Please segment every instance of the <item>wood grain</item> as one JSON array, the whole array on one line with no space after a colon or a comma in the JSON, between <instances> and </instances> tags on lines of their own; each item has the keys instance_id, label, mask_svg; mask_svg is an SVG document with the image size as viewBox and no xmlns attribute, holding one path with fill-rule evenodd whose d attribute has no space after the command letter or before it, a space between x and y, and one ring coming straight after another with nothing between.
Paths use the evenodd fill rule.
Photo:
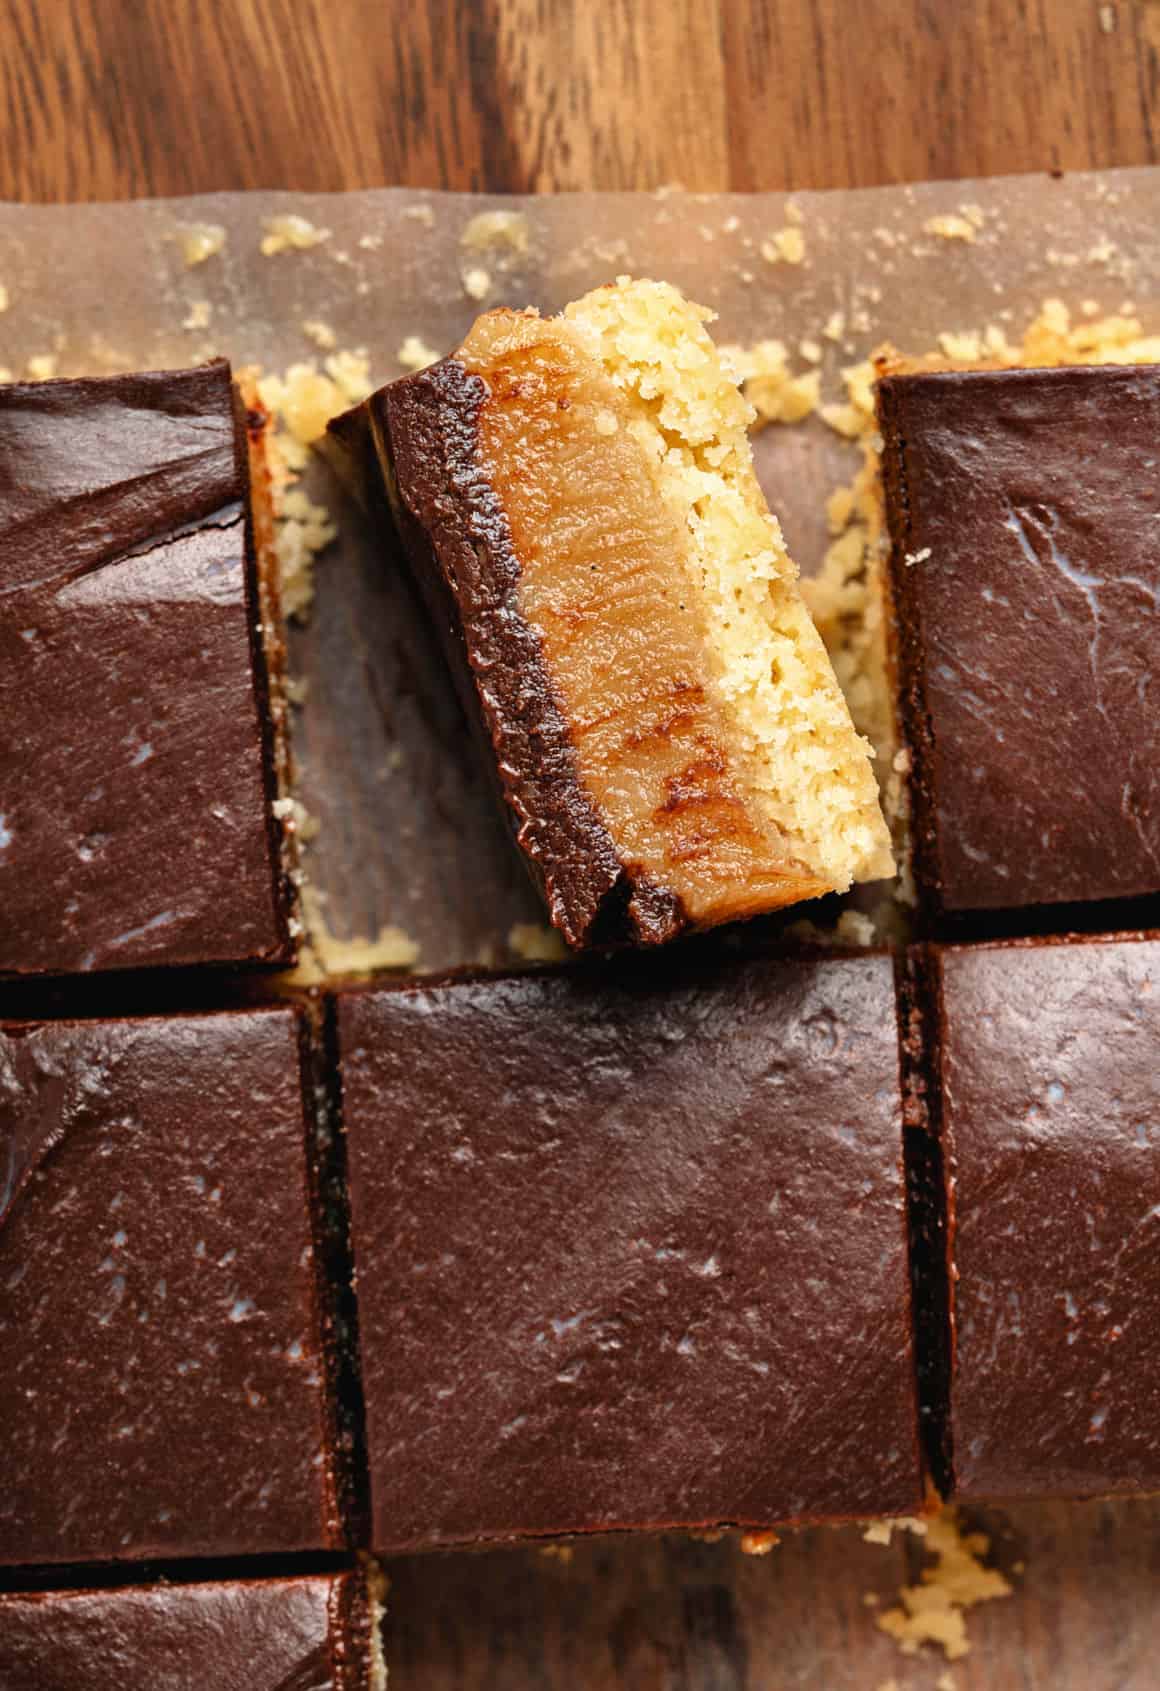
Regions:
<instances>
[{"instance_id":1,"label":"wood grain","mask_svg":"<svg viewBox=\"0 0 1160 1691\"><path fill-rule=\"evenodd\" d=\"M1160 5L1142 0L760 0L374 0L9 0L0 11L0 197L56 201L278 186L333 191L383 183L501 191L650 188L676 180L695 190L823 187L1052 168L1071 169L1156 162L1160 57Z\"/></svg>"}]
</instances>

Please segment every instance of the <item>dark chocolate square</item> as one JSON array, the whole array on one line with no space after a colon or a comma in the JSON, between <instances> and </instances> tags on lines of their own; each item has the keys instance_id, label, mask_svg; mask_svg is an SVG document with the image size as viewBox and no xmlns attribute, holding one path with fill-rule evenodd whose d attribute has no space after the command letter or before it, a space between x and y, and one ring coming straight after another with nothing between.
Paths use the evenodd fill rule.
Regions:
<instances>
[{"instance_id":1,"label":"dark chocolate square","mask_svg":"<svg viewBox=\"0 0 1160 1691\"><path fill-rule=\"evenodd\" d=\"M289 896L281 861L281 830L273 815L275 772L254 549L249 528L246 433L225 360L188 371L0 386L0 899L0 972L51 974L155 964L280 961L290 956Z\"/></svg>"},{"instance_id":2,"label":"dark chocolate square","mask_svg":"<svg viewBox=\"0 0 1160 1691\"><path fill-rule=\"evenodd\" d=\"M0 1426L3 1430L0 1564L285 1551L333 1545L340 1537L310 1208L300 1018L290 1007L199 1016L0 1025Z\"/></svg>"},{"instance_id":3,"label":"dark chocolate square","mask_svg":"<svg viewBox=\"0 0 1160 1691\"><path fill-rule=\"evenodd\" d=\"M1086 368L906 374L878 384L905 725L915 763L916 866L927 894L948 911L1105 899L1157 892L1160 881L1160 368Z\"/></svg>"},{"instance_id":4,"label":"dark chocolate square","mask_svg":"<svg viewBox=\"0 0 1160 1691\"><path fill-rule=\"evenodd\" d=\"M343 994L337 1002L376 1550L593 1530L801 1520L913 1512L920 1500L901 1151L898 1044L891 960L877 955L819 961L753 961L696 972L546 973Z\"/></svg>"},{"instance_id":5,"label":"dark chocolate square","mask_svg":"<svg viewBox=\"0 0 1160 1691\"><path fill-rule=\"evenodd\" d=\"M241 1691L379 1691L385 1680L375 1674L372 1637L375 1624L366 1578L361 1572L292 1578L223 1581L0 1596L0 1684L8 1691Z\"/></svg>"},{"instance_id":6,"label":"dark chocolate square","mask_svg":"<svg viewBox=\"0 0 1160 1691\"><path fill-rule=\"evenodd\" d=\"M950 1422L958 1492L965 1497L1080 1496L1160 1490L1160 1350L1157 1346L1160 1265L1160 939L1129 936L1105 940L936 948L934 958L941 1056L942 1128L950 1195L950 1248L954 1338Z\"/></svg>"}]
</instances>

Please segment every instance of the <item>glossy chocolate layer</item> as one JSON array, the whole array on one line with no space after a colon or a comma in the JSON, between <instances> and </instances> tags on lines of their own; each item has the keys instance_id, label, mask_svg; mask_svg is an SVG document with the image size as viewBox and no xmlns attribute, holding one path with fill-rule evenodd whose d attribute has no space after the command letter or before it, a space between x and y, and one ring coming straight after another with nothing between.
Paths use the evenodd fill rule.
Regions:
<instances>
[{"instance_id":1,"label":"glossy chocolate layer","mask_svg":"<svg viewBox=\"0 0 1160 1691\"><path fill-rule=\"evenodd\" d=\"M300 1017L283 1008L174 1018L0 1025L0 1425L3 1429L3 1483L0 1487L0 1562L9 1564L284 1551L331 1546L341 1540L309 1203Z\"/></svg>"},{"instance_id":2,"label":"glossy chocolate layer","mask_svg":"<svg viewBox=\"0 0 1160 1691\"><path fill-rule=\"evenodd\" d=\"M0 1683L6 1691L370 1691L374 1685L371 1648L372 1621L365 1578L360 1574L341 1575L0 1596Z\"/></svg>"},{"instance_id":3,"label":"glossy chocolate layer","mask_svg":"<svg viewBox=\"0 0 1160 1691\"><path fill-rule=\"evenodd\" d=\"M947 911L1103 899L1160 891L1160 757L1157 752L1160 550L1156 544L1157 442L1160 437L1160 368L1134 367L936 373L889 377L878 385L905 724L915 761L918 870L926 892Z\"/></svg>"},{"instance_id":4,"label":"glossy chocolate layer","mask_svg":"<svg viewBox=\"0 0 1160 1691\"><path fill-rule=\"evenodd\" d=\"M950 1250L954 1345L950 1418L958 1489L962 1497L1078 1496L1160 1490L1160 1353L1156 1341L1160 1291L1160 1092L1160 937L1127 936L1105 940L934 948L936 1002L940 1026L943 1141L950 1192Z\"/></svg>"},{"instance_id":5,"label":"glossy chocolate layer","mask_svg":"<svg viewBox=\"0 0 1160 1691\"><path fill-rule=\"evenodd\" d=\"M246 437L226 362L187 371L0 386L0 711L5 727L0 784L0 972L52 974L156 964L278 961L290 955L289 899L273 812L274 770L254 552L249 529Z\"/></svg>"},{"instance_id":6,"label":"glossy chocolate layer","mask_svg":"<svg viewBox=\"0 0 1160 1691\"><path fill-rule=\"evenodd\" d=\"M392 384L331 426L330 439L354 466L354 476L379 481L388 496L416 584L442 634L468 717L481 727L519 843L557 923L573 946L628 937L656 942L671 937L683 923L672 897L629 878L609 834L581 783L567 722L554 692L538 637L518 610L519 565L501 502L479 468L477 444L487 384L452 357Z\"/></svg>"},{"instance_id":7,"label":"glossy chocolate layer","mask_svg":"<svg viewBox=\"0 0 1160 1691\"><path fill-rule=\"evenodd\" d=\"M745 962L705 971L562 972L343 994L337 1004L376 1550L396 1550L538 1534L732 1522L756 1524L913 1511L920 1499L901 1154L898 1046L890 959Z\"/></svg>"}]
</instances>

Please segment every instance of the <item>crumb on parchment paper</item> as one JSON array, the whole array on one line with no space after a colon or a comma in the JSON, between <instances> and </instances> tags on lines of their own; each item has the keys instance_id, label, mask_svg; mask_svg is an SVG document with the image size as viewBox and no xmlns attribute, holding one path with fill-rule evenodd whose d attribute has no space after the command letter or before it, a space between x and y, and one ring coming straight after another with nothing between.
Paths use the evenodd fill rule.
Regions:
<instances>
[{"instance_id":1,"label":"crumb on parchment paper","mask_svg":"<svg viewBox=\"0 0 1160 1691\"><path fill-rule=\"evenodd\" d=\"M434 208L430 203L420 201L408 205L403 211L403 216L428 228L433 227L435 220Z\"/></svg>"},{"instance_id":2,"label":"crumb on parchment paper","mask_svg":"<svg viewBox=\"0 0 1160 1691\"><path fill-rule=\"evenodd\" d=\"M531 962L561 962L568 956L566 944L556 929L533 923L516 923L510 928L507 938L508 949L516 956Z\"/></svg>"},{"instance_id":3,"label":"crumb on parchment paper","mask_svg":"<svg viewBox=\"0 0 1160 1691\"><path fill-rule=\"evenodd\" d=\"M263 256L270 257L289 251L310 249L318 246L330 238L331 230L317 226L300 214L288 213L265 218L262 225L265 232L260 243L260 250Z\"/></svg>"},{"instance_id":4,"label":"crumb on parchment paper","mask_svg":"<svg viewBox=\"0 0 1160 1691\"><path fill-rule=\"evenodd\" d=\"M203 299L191 302L190 308L182 323L182 327L188 331L203 330L209 326L212 316L212 307L209 301Z\"/></svg>"},{"instance_id":5,"label":"crumb on parchment paper","mask_svg":"<svg viewBox=\"0 0 1160 1691\"><path fill-rule=\"evenodd\" d=\"M476 252L495 251L500 254L505 247L512 255L525 256L529 249L529 226L527 216L521 211L499 209L479 212L464 225L459 238L461 246L466 250Z\"/></svg>"},{"instance_id":6,"label":"crumb on parchment paper","mask_svg":"<svg viewBox=\"0 0 1160 1691\"><path fill-rule=\"evenodd\" d=\"M763 1556L769 1554L780 1541L777 1533L771 1530L751 1531L741 1534L740 1545L742 1553L751 1556Z\"/></svg>"},{"instance_id":7,"label":"crumb on parchment paper","mask_svg":"<svg viewBox=\"0 0 1160 1691\"><path fill-rule=\"evenodd\" d=\"M26 363L26 372L28 379L35 382L40 381L47 381L56 377L58 366L58 356L52 352L30 356Z\"/></svg>"},{"instance_id":8,"label":"crumb on parchment paper","mask_svg":"<svg viewBox=\"0 0 1160 1691\"><path fill-rule=\"evenodd\" d=\"M332 351L338 346L337 335L331 326L321 319L305 319L301 324L302 333L322 351Z\"/></svg>"},{"instance_id":9,"label":"crumb on parchment paper","mask_svg":"<svg viewBox=\"0 0 1160 1691\"><path fill-rule=\"evenodd\" d=\"M227 239L227 231L222 225L205 222L195 222L180 226L172 238L177 242L185 265L190 269L223 252Z\"/></svg>"},{"instance_id":10,"label":"crumb on parchment paper","mask_svg":"<svg viewBox=\"0 0 1160 1691\"><path fill-rule=\"evenodd\" d=\"M978 233L976 223L964 215L951 213L935 215L927 220L923 227L925 232L948 241L960 241L966 243L974 243Z\"/></svg>"},{"instance_id":11,"label":"crumb on parchment paper","mask_svg":"<svg viewBox=\"0 0 1160 1691\"><path fill-rule=\"evenodd\" d=\"M875 1625L895 1640L903 1655L916 1655L923 1644L941 1646L948 1660L957 1660L969 1652L965 1615L970 1609L982 1603L1010 1595L1013 1588L1001 1571L983 1564L991 1543L984 1533L961 1530L956 1511L948 1508L929 1521L925 1548L935 1557L934 1563L921 1571L917 1585L901 1587L898 1604L877 1617Z\"/></svg>"},{"instance_id":12,"label":"crumb on parchment paper","mask_svg":"<svg viewBox=\"0 0 1160 1691\"><path fill-rule=\"evenodd\" d=\"M760 244L761 257L769 264L787 263L793 265L800 265L806 259L806 245L804 235L801 228L795 224L788 224Z\"/></svg>"},{"instance_id":13,"label":"crumb on parchment paper","mask_svg":"<svg viewBox=\"0 0 1160 1691\"><path fill-rule=\"evenodd\" d=\"M299 889L300 902L305 928L305 939L297 966L279 977L284 986L302 987L322 984L333 978L367 977L381 971L410 970L418 960L421 948L401 927L384 923L373 940L359 935L344 940L331 933L325 918L326 896L307 881Z\"/></svg>"},{"instance_id":14,"label":"crumb on parchment paper","mask_svg":"<svg viewBox=\"0 0 1160 1691\"><path fill-rule=\"evenodd\" d=\"M274 422L268 445L274 488L276 523L275 545L281 570L283 613L288 617L301 622L308 612L314 595L313 570L316 557L336 538L337 530L326 507L314 501L295 482L308 461L310 444L319 438L332 418L366 398L372 390L367 353L360 350L337 350L325 358L321 370L315 360L296 363L283 372L259 376L256 383L259 396Z\"/></svg>"},{"instance_id":15,"label":"crumb on parchment paper","mask_svg":"<svg viewBox=\"0 0 1160 1691\"><path fill-rule=\"evenodd\" d=\"M722 345L720 349L722 360L743 389L756 414L757 425L800 422L817 408L820 399L821 371L817 368L795 374L790 368L788 351L782 340L766 339L747 347L734 344Z\"/></svg>"},{"instance_id":16,"label":"crumb on parchment paper","mask_svg":"<svg viewBox=\"0 0 1160 1691\"><path fill-rule=\"evenodd\" d=\"M920 1536L926 1536L928 1525L926 1520L916 1517L901 1517L899 1518L878 1520L869 1522L864 1529L862 1536L865 1542L885 1546L891 1543L894 1531L908 1531Z\"/></svg>"},{"instance_id":17,"label":"crumb on parchment paper","mask_svg":"<svg viewBox=\"0 0 1160 1691\"><path fill-rule=\"evenodd\" d=\"M407 335L396 352L396 359L404 369L413 372L421 370L438 361L441 355L418 335Z\"/></svg>"},{"instance_id":18,"label":"crumb on parchment paper","mask_svg":"<svg viewBox=\"0 0 1160 1691\"><path fill-rule=\"evenodd\" d=\"M8 289L0 282L0 314L8 309L10 300Z\"/></svg>"},{"instance_id":19,"label":"crumb on parchment paper","mask_svg":"<svg viewBox=\"0 0 1160 1691\"><path fill-rule=\"evenodd\" d=\"M491 286L491 277L487 270L477 265L469 268L463 274L462 281L464 292L475 301L480 302L486 298Z\"/></svg>"}]
</instances>

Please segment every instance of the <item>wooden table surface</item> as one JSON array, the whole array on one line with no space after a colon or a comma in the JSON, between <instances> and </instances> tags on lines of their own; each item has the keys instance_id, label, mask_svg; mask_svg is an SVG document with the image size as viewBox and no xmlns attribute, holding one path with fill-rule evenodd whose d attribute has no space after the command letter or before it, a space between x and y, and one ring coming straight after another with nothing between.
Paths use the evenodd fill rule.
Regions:
<instances>
[{"instance_id":1,"label":"wooden table surface","mask_svg":"<svg viewBox=\"0 0 1160 1691\"><path fill-rule=\"evenodd\" d=\"M701 190L832 187L1062 167L1068 169L1157 162L1156 106L1160 64L1160 5L1150 0L359 0L7 0L0 8L0 198L46 200L109 198L262 187L335 190L382 184L505 191L652 188L672 181Z\"/></svg>"},{"instance_id":2,"label":"wooden table surface","mask_svg":"<svg viewBox=\"0 0 1160 1691\"><path fill-rule=\"evenodd\" d=\"M1157 162L1154 114L1160 77L1160 5L1151 0L480 0L5 0L0 7L0 198L61 201L268 187L334 191L377 184L492 190L631 189L676 182L697 190L829 187L1054 168L1071 169ZM1017 1511L1000 1526L1002 1559L1021 1591L972 1620L973 1652L945 1682L937 1655L906 1663L869 1621L865 1594L885 1603L916 1564L913 1548L873 1549L853 1534L799 1534L764 1562L685 1542L579 1546L571 1566L530 1552L393 1568L392 1685L437 1691L771 1691L790 1684L830 1691L952 1683L958 1691L1142 1691L1160 1685L1159 1516L1153 1505Z\"/></svg>"}]
</instances>

